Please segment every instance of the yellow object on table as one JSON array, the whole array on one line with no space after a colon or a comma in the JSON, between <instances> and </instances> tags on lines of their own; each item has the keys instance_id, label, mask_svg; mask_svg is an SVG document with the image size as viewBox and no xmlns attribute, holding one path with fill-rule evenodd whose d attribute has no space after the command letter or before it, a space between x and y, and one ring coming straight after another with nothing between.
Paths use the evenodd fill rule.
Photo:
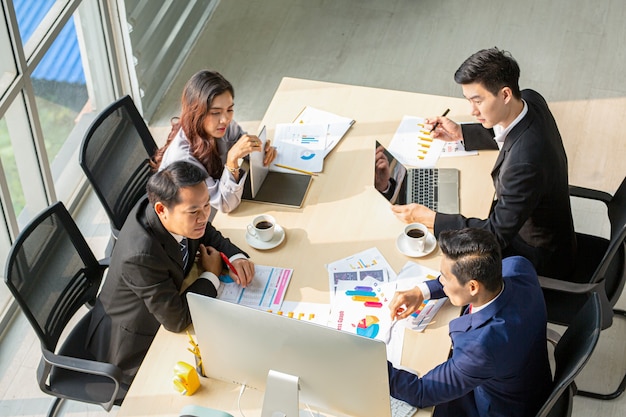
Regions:
<instances>
[{"instance_id":1,"label":"yellow object on table","mask_svg":"<svg viewBox=\"0 0 626 417\"><path fill-rule=\"evenodd\" d=\"M175 389L183 395L189 396L196 392L200 385L199 377L198 374L193 366L183 361L176 362L174 369L174 375L173 382Z\"/></svg>"}]
</instances>

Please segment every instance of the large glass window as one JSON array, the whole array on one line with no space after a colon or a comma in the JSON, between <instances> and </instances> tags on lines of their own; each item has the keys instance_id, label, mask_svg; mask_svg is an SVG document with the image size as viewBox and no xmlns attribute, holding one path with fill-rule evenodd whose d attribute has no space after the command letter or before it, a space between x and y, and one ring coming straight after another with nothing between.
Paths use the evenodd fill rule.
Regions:
<instances>
[{"instance_id":1,"label":"large glass window","mask_svg":"<svg viewBox=\"0 0 626 417\"><path fill-rule=\"evenodd\" d=\"M0 275L4 272L6 257L12 241L23 227L38 213L51 203L61 199L69 209L80 196L77 190L84 177L78 165L78 149L89 119L81 116L91 111L85 71L79 43L85 44L85 37L78 30L74 14L81 2L86 3L82 9L86 11L86 20L91 23L90 46L96 45L91 58L98 67L99 85L108 86L112 77L108 67L98 64L108 61L106 48L102 46L105 34L97 34L101 8L99 0L5 0L0 3L0 47L4 54L0 62L0 217ZM11 301L7 287L0 284L0 315ZM91 92L98 88L91 85Z\"/></svg>"},{"instance_id":2,"label":"large glass window","mask_svg":"<svg viewBox=\"0 0 626 417\"><path fill-rule=\"evenodd\" d=\"M27 43L46 15L56 0L13 0L14 7L19 30L23 44Z\"/></svg>"},{"instance_id":3,"label":"large glass window","mask_svg":"<svg viewBox=\"0 0 626 417\"><path fill-rule=\"evenodd\" d=\"M72 16L32 74L32 81L36 98L37 107L48 158L52 168L55 185L60 176L60 171L67 166L68 160L73 156L71 152L60 152L66 140L70 135L86 106L88 102L88 96L74 21Z\"/></svg>"},{"instance_id":4,"label":"large glass window","mask_svg":"<svg viewBox=\"0 0 626 417\"><path fill-rule=\"evenodd\" d=\"M0 27L0 51L2 51L3 59L0 59L0 97L4 96L5 93L16 76L16 61L9 34L8 25L4 25L3 27ZM4 3L0 3L0 11L4 12L5 17L6 13L3 7Z\"/></svg>"},{"instance_id":5,"label":"large glass window","mask_svg":"<svg viewBox=\"0 0 626 417\"><path fill-rule=\"evenodd\" d=\"M18 173L17 165L11 143L5 118L3 116L0 120L0 159L3 169L3 175L9 188L11 198L11 202L16 215L19 215L24 207L25 203L25 199Z\"/></svg>"}]
</instances>

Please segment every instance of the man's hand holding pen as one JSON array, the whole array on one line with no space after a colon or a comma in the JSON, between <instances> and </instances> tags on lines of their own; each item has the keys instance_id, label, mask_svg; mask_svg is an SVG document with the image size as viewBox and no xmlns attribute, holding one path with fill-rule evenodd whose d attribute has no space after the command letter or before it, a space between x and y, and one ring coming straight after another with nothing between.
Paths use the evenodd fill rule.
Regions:
<instances>
[{"instance_id":1,"label":"man's hand holding pen","mask_svg":"<svg viewBox=\"0 0 626 417\"><path fill-rule=\"evenodd\" d=\"M456 141L463 140L463 135L461 126L450 119L446 117L448 110L446 110L441 116L425 119L425 129L430 130L432 137L438 139L451 142Z\"/></svg>"}]
</instances>

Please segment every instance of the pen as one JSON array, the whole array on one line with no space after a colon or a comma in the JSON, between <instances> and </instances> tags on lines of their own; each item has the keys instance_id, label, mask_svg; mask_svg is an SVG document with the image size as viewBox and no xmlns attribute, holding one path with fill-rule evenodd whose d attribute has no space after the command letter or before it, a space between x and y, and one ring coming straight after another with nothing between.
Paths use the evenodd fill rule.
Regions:
<instances>
[{"instance_id":1,"label":"pen","mask_svg":"<svg viewBox=\"0 0 626 417\"><path fill-rule=\"evenodd\" d=\"M229 269L235 276L239 277L239 276L236 271L236 270L226 255L222 252L220 252L220 255L222 259L225 263Z\"/></svg>"},{"instance_id":2,"label":"pen","mask_svg":"<svg viewBox=\"0 0 626 417\"><path fill-rule=\"evenodd\" d=\"M317 176L317 173L310 172L308 171L293 167L285 165L279 164L275 164L275 166L286 169L295 171L309 175L313 176Z\"/></svg>"},{"instance_id":3,"label":"pen","mask_svg":"<svg viewBox=\"0 0 626 417\"><path fill-rule=\"evenodd\" d=\"M435 130L439 123L437 121L433 126L429 133L431 133ZM445 117L449 112L450 110L449 108L445 110L441 117Z\"/></svg>"}]
</instances>

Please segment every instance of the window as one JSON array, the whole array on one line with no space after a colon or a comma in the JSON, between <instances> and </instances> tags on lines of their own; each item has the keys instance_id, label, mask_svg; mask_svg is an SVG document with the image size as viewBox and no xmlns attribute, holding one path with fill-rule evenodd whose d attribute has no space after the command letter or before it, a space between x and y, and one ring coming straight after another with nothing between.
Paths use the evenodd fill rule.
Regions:
<instances>
[{"instance_id":1,"label":"window","mask_svg":"<svg viewBox=\"0 0 626 417\"><path fill-rule=\"evenodd\" d=\"M105 41L111 34L108 2L101 0L5 0L0 3L0 46L4 56L0 63L0 274L4 273L6 258L12 241L33 217L51 203L62 199L70 211L80 195L78 186L85 183L84 176L78 164L78 150L83 134L90 122L91 105L94 101L89 95L98 95L98 100L108 103L120 89L113 74L114 67L109 66L111 50ZM81 46L90 51L89 64L97 69L96 83L89 84L88 70L82 65L87 62L81 55ZM0 314L13 309L8 289L2 284L0 288ZM79 7L84 16L83 24L90 29L84 35L76 12ZM0 316L0 323L6 323L5 318Z\"/></svg>"}]
</instances>

